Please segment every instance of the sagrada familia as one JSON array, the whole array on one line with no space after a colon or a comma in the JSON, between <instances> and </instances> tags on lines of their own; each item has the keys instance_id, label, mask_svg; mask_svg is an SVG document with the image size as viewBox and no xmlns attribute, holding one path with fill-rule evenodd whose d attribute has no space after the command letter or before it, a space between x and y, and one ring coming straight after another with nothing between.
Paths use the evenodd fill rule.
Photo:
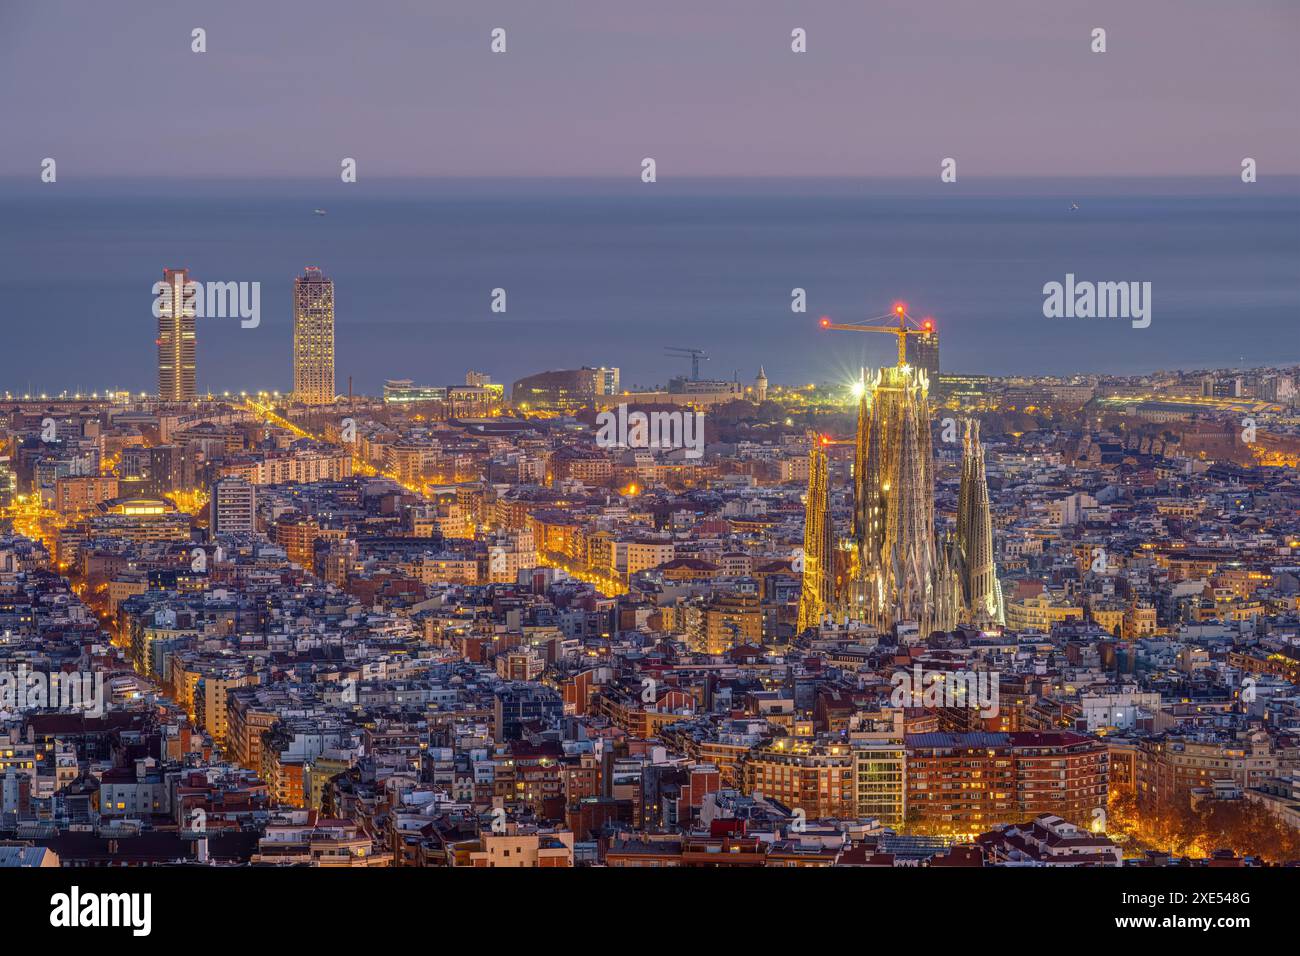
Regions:
<instances>
[{"instance_id":1,"label":"sagrada familia","mask_svg":"<svg viewBox=\"0 0 1300 956\"><path fill-rule=\"evenodd\" d=\"M864 381L859 400L853 476L853 517L850 535L837 536L831 515L826 448L814 440L811 452L806 506L802 588L798 620L799 633L828 619L840 622L863 622L884 631L906 621L916 624L922 636L962 624L989 627L1005 624L1003 599L994 559L989 496L978 421L966 420L956 528L938 540L935 534L933 456L930 422L929 383L925 370L906 364L905 347L909 317L898 307L899 326L832 325L825 319L822 327L868 331L887 331L899 336L899 364L880 369L870 382Z\"/></svg>"}]
</instances>

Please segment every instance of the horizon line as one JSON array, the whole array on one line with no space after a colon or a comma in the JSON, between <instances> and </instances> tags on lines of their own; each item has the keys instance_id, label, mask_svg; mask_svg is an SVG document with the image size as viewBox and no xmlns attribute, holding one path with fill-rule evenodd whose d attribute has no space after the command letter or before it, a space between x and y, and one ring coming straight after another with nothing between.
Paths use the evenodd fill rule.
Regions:
<instances>
[{"instance_id":1,"label":"horizon line","mask_svg":"<svg viewBox=\"0 0 1300 956\"><path fill-rule=\"evenodd\" d=\"M1223 179L1232 183L1240 182L1240 175L1217 171L1186 173L1051 173L964 174L958 182L975 181L1027 180L1038 181L1081 180L1106 181L1139 179L1161 181L1195 179ZM248 174L200 173L187 175L164 173L92 173L78 176L74 182L95 181L213 180L218 181L338 181L337 173L308 176L284 173ZM638 176L621 173L522 174L435 173L431 174L369 174L364 181L495 180L597 180L614 182L639 181ZM816 174L740 173L688 173L664 178L664 182L688 180L741 180L764 179L799 180L883 180L917 182L939 182L935 176L914 174L864 174L850 173ZM1257 182L1263 182L1269 179L1300 179L1300 170L1293 172L1270 173ZM29 173L0 173L0 181L29 181L34 177Z\"/></svg>"}]
</instances>

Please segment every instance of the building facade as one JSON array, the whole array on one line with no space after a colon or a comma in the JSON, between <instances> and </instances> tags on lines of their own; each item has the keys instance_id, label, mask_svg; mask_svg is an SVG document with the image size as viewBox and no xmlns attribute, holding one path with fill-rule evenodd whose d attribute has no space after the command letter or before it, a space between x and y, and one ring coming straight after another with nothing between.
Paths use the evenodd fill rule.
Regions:
<instances>
[{"instance_id":1,"label":"building facade","mask_svg":"<svg viewBox=\"0 0 1300 956\"><path fill-rule=\"evenodd\" d=\"M197 399L196 374L196 311L187 269L163 269L162 289L157 304L158 319L157 362L159 399L166 402L187 402Z\"/></svg>"},{"instance_id":2,"label":"building facade","mask_svg":"<svg viewBox=\"0 0 1300 956\"><path fill-rule=\"evenodd\" d=\"M328 405L335 401L334 288L333 281L324 276L319 268L309 266L294 282L294 396L296 401L310 405Z\"/></svg>"}]
</instances>

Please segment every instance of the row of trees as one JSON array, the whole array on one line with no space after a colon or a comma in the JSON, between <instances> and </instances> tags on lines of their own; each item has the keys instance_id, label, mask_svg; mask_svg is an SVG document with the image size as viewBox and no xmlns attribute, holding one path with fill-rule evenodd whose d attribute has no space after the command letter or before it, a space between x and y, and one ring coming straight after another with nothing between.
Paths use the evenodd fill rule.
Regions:
<instances>
[{"instance_id":1,"label":"row of trees","mask_svg":"<svg viewBox=\"0 0 1300 956\"><path fill-rule=\"evenodd\" d=\"M1207 800L1194 808L1189 801L1162 800L1137 802L1131 793L1111 793L1107 829L1112 836L1123 834L1140 846L1164 851L1179 856L1205 857L1220 849L1232 850L1239 855L1256 857L1275 864L1300 860L1300 833L1261 805L1247 800Z\"/></svg>"}]
</instances>

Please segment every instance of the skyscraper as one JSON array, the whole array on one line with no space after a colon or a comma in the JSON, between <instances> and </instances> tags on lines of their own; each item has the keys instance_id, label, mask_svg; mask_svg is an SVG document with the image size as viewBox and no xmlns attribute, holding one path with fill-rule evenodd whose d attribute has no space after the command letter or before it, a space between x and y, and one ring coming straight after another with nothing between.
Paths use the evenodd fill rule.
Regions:
<instances>
[{"instance_id":1,"label":"skyscraper","mask_svg":"<svg viewBox=\"0 0 1300 956\"><path fill-rule=\"evenodd\" d=\"M171 402L193 401L197 398L196 381L196 347L195 306L192 294L187 293L188 269L163 269L163 284L158 303L158 337L156 341L158 362L158 394L160 400Z\"/></svg>"},{"instance_id":2,"label":"skyscraper","mask_svg":"<svg viewBox=\"0 0 1300 956\"><path fill-rule=\"evenodd\" d=\"M939 334L931 319L924 319L919 334L909 336L906 345L906 360L909 365L924 370L932 387L937 387L940 371Z\"/></svg>"},{"instance_id":3,"label":"skyscraper","mask_svg":"<svg viewBox=\"0 0 1300 956\"><path fill-rule=\"evenodd\" d=\"M326 405L335 402L334 359L334 289L332 280L324 276L318 267L307 266L303 275L296 278L294 286L294 397L296 401L310 405Z\"/></svg>"}]
</instances>

